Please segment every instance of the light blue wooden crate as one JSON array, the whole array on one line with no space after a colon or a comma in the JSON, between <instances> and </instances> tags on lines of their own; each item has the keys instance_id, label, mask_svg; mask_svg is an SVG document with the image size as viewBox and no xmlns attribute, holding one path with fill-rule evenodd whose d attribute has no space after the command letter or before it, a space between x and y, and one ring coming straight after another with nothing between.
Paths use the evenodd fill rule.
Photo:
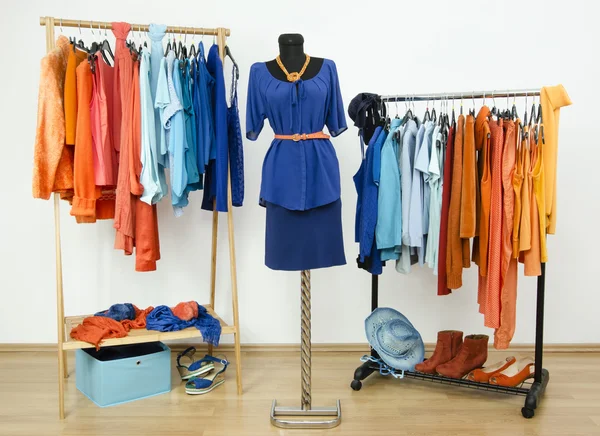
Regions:
<instances>
[{"instance_id":1,"label":"light blue wooden crate","mask_svg":"<svg viewBox=\"0 0 600 436\"><path fill-rule=\"evenodd\" d=\"M171 388L171 351L166 345L160 342L129 345L114 347L108 347L99 351L92 349L76 349L76 388L96 404L101 407L111 406L169 392Z\"/></svg>"}]
</instances>

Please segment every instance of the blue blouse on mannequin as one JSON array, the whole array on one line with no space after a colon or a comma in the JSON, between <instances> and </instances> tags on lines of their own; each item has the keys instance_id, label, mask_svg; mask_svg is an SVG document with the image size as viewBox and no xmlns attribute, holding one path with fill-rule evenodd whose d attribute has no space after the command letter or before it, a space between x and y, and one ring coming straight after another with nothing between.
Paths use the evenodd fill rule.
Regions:
<instances>
[{"instance_id":1,"label":"blue blouse on mannequin","mask_svg":"<svg viewBox=\"0 0 600 436\"><path fill-rule=\"evenodd\" d=\"M295 141L288 139L274 139L264 159L259 204L267 208L266 225L265 261L268 267L278 270L305 270L345 264L341 216L340 183L339 165L334 148L329 139L314 139ZM321 132L325 124L333 138L347 129L344 109L335 62L325 59L317 75L309 79L290 82L279 80L270 73L265 63L256 63L251 66L247 102L246 137L251 140L257 139L267 118L275 134L286 135Z\"/></svg>"}]
</instances>

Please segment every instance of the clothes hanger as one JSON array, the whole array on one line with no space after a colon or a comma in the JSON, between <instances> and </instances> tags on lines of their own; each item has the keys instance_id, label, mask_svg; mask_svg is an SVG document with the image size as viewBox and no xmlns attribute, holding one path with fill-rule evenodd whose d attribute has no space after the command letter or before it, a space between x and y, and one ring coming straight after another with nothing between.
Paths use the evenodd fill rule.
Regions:
<instances>
[{"instance_id":1,"label":"clothes hanger","mask_svg":"<svg viewBox=\"0 0 600 436\"><path fill-rule=\"evenodd\" d=\"M429 111L429 95L427 98L426 109L426 111L423 118L423 122L425 122L431 120L431 115Z\"/></svg>"},{"instance_id":2,"label":"clothes hanger","mask_svg":"<svg viewBox=\"0 0 600 436\"><path fill-rule=\"evenodd\" d=\"M164 56L167 56L168 52L171 51L172 48L171 43L171 37L168 33L168 29L167 31L168 37L168 42L165 51Z\"/></svg>"},{"instance_id":3,"label":"clothes hanger","mask_svg":"<svg viewBox=\"0 0 600 436\"><path fill-rule=\"evenodd\" d=\"M435 124L437 121L437 114L435 108L435 103L436 99L432 100L432 106L431 119Z\"/></svg>"},{"instance_id":4,"label":"clothes hanger","mask_svg":"<svg viewBox=\"0 0 600 436\"><path fill-rule=\"evenodd\" d=\"M230 58L234 66L234 67L236 74L236 80L239 80L239 67L237 63L232 55L231 50L227 44L225 47L225 56Z\"/></svg>"},{"instance_id":5,"label":"clothes hanger","mask_svg":"<svg viewBox=\"0 0 600 436\"><path fill-rule=\"evenodd\" d=\"M514 121L515 120L519 118L516 106L516 91L513 96L513 103L511 111L511 115Z\"/></svg>"},{"instance_id":6,"label":"clothes hanger","mask_svg":"<svg viewBox=\"0 0 600 436\"><path fill-rule=\"evenodd\" d=\"M193 29L192 40L189 51L189 57L192 58L196 58L197 54L197 52L195 44L195 38L196 30L195 28Z\"/></svg>"}]
</instances>

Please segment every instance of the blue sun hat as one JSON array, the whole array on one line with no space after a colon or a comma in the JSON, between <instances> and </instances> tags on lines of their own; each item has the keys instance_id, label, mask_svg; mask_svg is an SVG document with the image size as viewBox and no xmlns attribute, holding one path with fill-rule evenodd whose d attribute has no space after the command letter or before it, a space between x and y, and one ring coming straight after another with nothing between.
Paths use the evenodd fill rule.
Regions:
<instances>
[{"instance_id":1,"label":"blue sun hat","mask_svg":"<svg viewBox=\"0 0 600 436\"><path fill-rule=\"evenodd\" d=\"M391 308L378 308L371 313L365 320L365 330L368 341L372 348L376 350L382 360L389 366L394 369L406 371L413 371L416 364L424 361L424 344L419 333L405 316L399 312Z\"/></svg>"}]
</instances>

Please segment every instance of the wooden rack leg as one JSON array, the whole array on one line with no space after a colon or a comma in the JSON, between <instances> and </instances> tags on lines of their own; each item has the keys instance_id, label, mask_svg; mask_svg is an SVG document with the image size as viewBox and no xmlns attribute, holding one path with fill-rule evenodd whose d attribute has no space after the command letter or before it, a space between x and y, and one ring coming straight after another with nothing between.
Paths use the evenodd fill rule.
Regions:
<instances>
[{"instance_id":1,"label":"wooden rack leg","mask_svg":"<svg viewBox=\"0 0 600 436\"><path fill-rule=\"evenodd\" d=\"M232 292L232 303L234 334L234 343L236 366L236 378L238 395L243 394L242 381L241 351L240 336L240 329L238 303L237 280L236 260L234 234L233 211L232 199L231 168L228 162L227 185L227 207L228 235L230 262L231 288ZM223 28L218 28L217 39L221 61L224 62L225 57L226 35L226 30Z\"/></svg>"},{"instance_id":2,"label":"wooden rack leg","mask_svg":"<svg viewBox=\"0 0 600 436\"><path fill-rule=\"evenodd\" d=\"M60 195L55 192L54 197L55 238L56 258L56 281L57 303L58 361L58 376L59 382L58 386L59 394L59 415L60 419L64 419L64 379L67 374L66 357L66 353L63 349L64 339L64 312L63 293L62 270L61 240L60 235Z\"/></svg>"},{"instance_id":3,"label":"wooden rack leg","mask_svg":"<svg viewBox=\"0 0 600 436\"><path fill-rule=\"evenodd\" d=\"M215 309L215 298L216 276L217 245L218 227L218 218L219 214L216 208L216 201L213 199L212 241L211 256L211 271L210 294L210 304L214 311ZM208 354L211 355L213 354L213 348L212 344L208 344Z\"/></svg>"}]
</instances>

